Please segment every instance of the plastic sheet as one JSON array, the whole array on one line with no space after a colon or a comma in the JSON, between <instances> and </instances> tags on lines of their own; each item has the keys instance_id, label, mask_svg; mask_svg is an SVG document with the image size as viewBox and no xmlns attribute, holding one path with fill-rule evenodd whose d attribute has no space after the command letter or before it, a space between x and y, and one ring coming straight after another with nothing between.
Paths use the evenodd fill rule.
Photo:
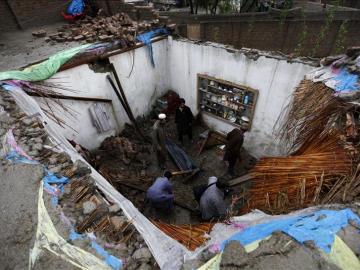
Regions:
<instances>
[{"instance_id":1,"label":"plastic sheet","mask_svg":"<svg viewBox=\"0 0 360 270\"><path fill-rule=\"evenodd\" d=\"M281 231L296 239L298 242L303 243L308 240L314 241L315 245L326 253L329 253L336 234L339 230L348 225L349 220L353 220L360 225L360 218L349 209L338 210L340 211L330 210L320 210L307 215L291 216L286 218L260 224L248 228L241 232L236 234L222 243L222 250L228 242L234 240L239 241L244 246L258 240L268 236L277 231Z\"/></svg>"},{"instance_id":2,"label":"plastic sheet","mask_svg":"<svg viewBox=\"0 0 360 270\"><path fill-rule=\"evenodd\" d=\"M55 54L39 64L33 65L23 70L17 70L2 72L0 72L0 81L6 80L10 80L14 79L16 80L33 81L42 81L47 79L54 75L58 71L61 66L77 54L83 51L92 46L91 44L86 44L81 46L62 51Z\"/></svg>"},{"instance_id":3,"label":"plastic sheet","mask_svg":"<svg viewBox=\"0 0 360 270\"><path fill-rule=\"evenodd\" d=\"M13 86L7 90L9 90L19 106L26 114L31 115L38 113L40 118L43 122L44 128L52 139L54 144L59 151L66 152L71 157L72 161L81 160L89 166L92 171L91 175L94 180L101 191L106 195L108 199L118 204L121 208L128 219L131 220L138 231L143 237L154 257L161 269L179 269L183 263L184 257L189 257L192 253L179 243L165 234L151 223L145 216L143 216L133 204L119 193L114 187L84 160L62 134L62 129L49 123L51 123L34 99L26 94L22 89Z\"/></svg>"},{"instance_id":4,"label":"plastic sheet","mask_svg":"<svg viewBox=\"0 0 360 270\"><path fill-rule=\"evenodd\" d=\"M137 36L136 39L141 42L142 42L148 47L149 53L150 58L152 66L155 67L155 63L154 62L152 45L151 40L153 38L160 35L165 35L169 34L169 31L164 27L160 28L158 28L144 33Z\"/></svg>"},{"instance_id":5,"label":"plastic sheet","mask_svg":"<svg viewBox=\"0 0 360 270\"><path fill-rule=\"evenodd\" d=\"M67 13L71 15L78 15L83 13L84 11L85 5L83 0L72 0L72 1L69 6L67 10Z\"/></svg>"}]
</instances>

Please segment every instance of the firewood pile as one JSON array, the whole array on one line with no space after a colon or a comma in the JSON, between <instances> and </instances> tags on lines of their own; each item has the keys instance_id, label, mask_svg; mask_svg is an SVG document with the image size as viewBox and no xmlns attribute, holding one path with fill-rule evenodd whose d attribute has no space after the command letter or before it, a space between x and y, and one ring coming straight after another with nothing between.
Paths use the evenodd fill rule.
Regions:
<instances>
[{"instance_id":1,"label":"firewood pile","mask_svg":"<svg viewBox=\"0 0 360 270\"><path fill-rule=\"evenodd\" d=\"M134 21L125 13L119 13L115 15L106 17L102 16L98 16L94 18L87 17L72 24L65 25L55 33L50 35L46 40L48 41L52 40L57 42L78 41L78 42L83 41L90 43L98 41L126 40L129 44L128 45L135 43L135 36L140 33L147 31L153 28L161 26L160 21L156 19L149 21L144 21L140 22Z\"/></svg>"}]
</instances>

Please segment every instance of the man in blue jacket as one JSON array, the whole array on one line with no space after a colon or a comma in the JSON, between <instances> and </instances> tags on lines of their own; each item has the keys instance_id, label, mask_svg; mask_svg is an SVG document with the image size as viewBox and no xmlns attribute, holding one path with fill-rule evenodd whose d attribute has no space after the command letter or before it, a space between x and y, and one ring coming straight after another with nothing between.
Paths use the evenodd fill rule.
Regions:
<instances>
[{"instance_id":1,"label":"man in blue jacket","mask_svg":"<svg viewBox=\"0 0 360 270\"><path fill-rule=\"evenodd\" d=\"M172 185L170 181L169 180L172 176L171 172L167 171L166 170L163 177L158 177L152 185L147 191L147 192L146 196L152 207L153 207L158 210L163 210L168 211L173 209L174 205L174 197L172 189Z\"/></svg>"}]
</instances>

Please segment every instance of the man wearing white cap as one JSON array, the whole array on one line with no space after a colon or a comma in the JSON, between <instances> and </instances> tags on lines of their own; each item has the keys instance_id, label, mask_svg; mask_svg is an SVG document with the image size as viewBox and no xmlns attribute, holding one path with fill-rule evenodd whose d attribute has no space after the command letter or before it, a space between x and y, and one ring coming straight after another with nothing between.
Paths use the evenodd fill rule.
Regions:
<instances>
[{"instance_id":1,"label":"man wearing white cap","mask_svg":"<svg viewBox=\"0 0 360 270\"><path fill-rule=\"evenodd\" d=\"M217 187L216 182L217 184L217 177L211 176L208 180L208 186L202 195L200 201L200 207L201 215L203 220L210 220L214 218L217 219L221 219L225 217L227 211L224 199L225 195L223 191Z\"/></svg>"},{"instance_id":2,"label":"man wearing white cap","mask_svg":"<svg viewBox=\"0 0 360 270\"><path fill-rule=\"evenodd\" d=\"M157 163L160 169L165 169L166 160L167 154L165 143L166 135L164 127L165 125L166 119L166 115L162 113L158 115L158 119L153 126L152 136L152 140L153 148L156 154L157 159Z\"/></svg>"},{"instance_id":3,"label":"man wearing white cap","mask_svg":"<svg viewBox=\"0 0 360 270\"><path fill-rule=\"evenodd\" d=\"M228 173L231 177L235 176L235 165L237 161L240 156L241 147L242 147L244 139L244 134L248 129L249 119L244 116L241 118L242 122L241 129L236 128L227 134L227 143L225 147L224 161L228 161Z\"/></svg>"}]
</instances>

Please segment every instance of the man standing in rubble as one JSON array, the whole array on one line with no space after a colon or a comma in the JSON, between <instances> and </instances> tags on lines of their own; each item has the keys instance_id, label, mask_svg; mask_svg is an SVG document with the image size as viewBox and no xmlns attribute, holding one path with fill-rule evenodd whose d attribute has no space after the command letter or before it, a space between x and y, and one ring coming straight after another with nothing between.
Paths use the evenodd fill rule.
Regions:
<instances>
[{"instance_id":1,"label":"man standing in rubble","mask_svg":"<svg viewBox=\"0 0 360 270\"><path fill-rule=\"evenodd\" d=\"M227 134L227 142L225 146L225 150L224 159L228 164L228 169L227 173L232 177L236 176L235 175L235 165L237 161L240 157L241 148L243 144L244 138L244 134L248 129L249 122L249 118L243 116L241 119L243 124L242 124L240 129L236 128Z\"/></svg>"},{"instance_id":2,"label":"man standing in rubble","mask_svg":"<svg viewBox=\"0 0 360 270\"><path fill-rule=\"evenodd\" d=\"M157 210L161 210L167 212L173 209L174 205L173 206L174 198L174 197L172 189L172 185L169 180L172 176L172 173L166 170L163 176L164 177L158 177L152 185L147 191L146 196L147 200L150 202L151 206Z\"/></svg>"},{"instance_id":3,"label":"man standing in rubble","mask_svg":"<svg viewBox=\"0 0 360 270\"><path fill-rule=\"evenodd\" d=\"M159 168L161 169L165 169L166 165L167 152L165 144L166 136L165 130L166 116L165 114L158 114L158 119L153 126L152 135L152 142L154 150L156 154L157 162Z\"/></svg>"},{"instance_id":4,"label":"man standing in rubble","mask_svg":"<svg viewBox=\"0 0 360 270\"><path fill-rule=\"evenodd\" d=\"M178 136L178 138L181 144L183 144L183 135L188 135L190 141L192 142L192 129L193 115L190 108L189 107L185 105L185 101L182 97L180 100L180 106L176 109L175 116L175 122L177 126Z\"/></svg>"},{"instance_id":5,"label":"man standing in rubble","mask_svg":"<svg viewBox=\"0 0 360 270\"><path fill-rule=\"evenodd\" d=\"M213 219L221 219L225 218L227 211L225 200L225 194L217 185L217 177L211 176L208 180L208 184L200 199L200 206L201 216L203 220L207 221Z\"/></svg>"}]
</instances>

